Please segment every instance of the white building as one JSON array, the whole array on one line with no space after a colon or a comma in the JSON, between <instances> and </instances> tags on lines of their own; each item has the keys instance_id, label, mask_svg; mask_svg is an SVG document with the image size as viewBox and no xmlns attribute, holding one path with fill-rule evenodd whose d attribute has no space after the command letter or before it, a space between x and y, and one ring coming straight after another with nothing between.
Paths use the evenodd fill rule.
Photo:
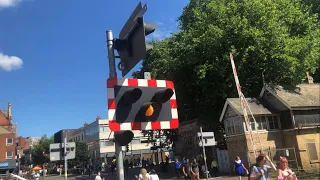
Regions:
<instances>
[{"instance_id":1,"label":"white building","mask_svg":"<svg viewBox=\"0 0 320 180\"><path fill-rule=\"evenodd\" d=\"M115 154L115 145L113 141L114 137L114 133L110 131L107 119L102 119L98 116L95 121L89 124L85 123L84 126L75 131L69 139L71 141L82 141L87 143L90 149L93 154L94 158L104 158L113 157ZM147 140L147 137L143 137L142 131L136 130L138 131L133 131L134 135L134 139L132 141L129 145L129 152L126 152L125 146L122 151L126 153L127 156L136 155L140 156L142 154L146 158L151 158L153 152L149 150L152 145L153 144L141 143L142 140Z\"/></svg>"}]
</instances>

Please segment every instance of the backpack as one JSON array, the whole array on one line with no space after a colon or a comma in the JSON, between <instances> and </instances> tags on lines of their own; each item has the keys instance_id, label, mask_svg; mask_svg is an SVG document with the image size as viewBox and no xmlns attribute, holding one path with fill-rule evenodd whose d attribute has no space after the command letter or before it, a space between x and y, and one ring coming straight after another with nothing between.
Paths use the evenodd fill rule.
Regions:
<instances>
[{"instance_id":1,"label":"backpack","mask_svg":"<svg viewBox=\"0 0 320 180\"><path fill-rule=\"evenodd\" d=\"M253 167L256 166L259 172L261 169L261 168L255 164L251 166L248 173L248 180L250 180L250 177ZM259 178L258 177L258 179L259 179Z\"/></svg>"}]
</instances>

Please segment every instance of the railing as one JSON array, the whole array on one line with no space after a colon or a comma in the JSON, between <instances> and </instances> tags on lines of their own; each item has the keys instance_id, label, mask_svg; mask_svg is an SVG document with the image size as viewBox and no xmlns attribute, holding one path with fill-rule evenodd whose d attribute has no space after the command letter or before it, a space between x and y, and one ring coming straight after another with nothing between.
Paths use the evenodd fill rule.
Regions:
<instances>
[{"instance_id":1,"label":"railing","mask_svg":"<svg viewBox=\"0 0 320 180\"><path fill-rule=\"evenodd\" d=\"M19 180L28 180L26 179L14 174L10 174L10 176L12 179Z\"/></svg>"}]
</instances>

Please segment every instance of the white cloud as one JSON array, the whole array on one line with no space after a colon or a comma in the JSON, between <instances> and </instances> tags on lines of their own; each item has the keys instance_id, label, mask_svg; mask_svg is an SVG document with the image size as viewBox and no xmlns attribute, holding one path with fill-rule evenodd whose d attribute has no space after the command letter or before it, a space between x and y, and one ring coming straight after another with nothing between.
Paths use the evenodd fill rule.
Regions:
<instances>
[{"instance_id":1,"label":"white cloud","mask_svg":"<svg viewBox=\"0 0 320 180\"><path fill-rule=\"evenodd\" d=\"M171 34L173 31L165 29L166 28L159 28L155 30L156 31L149 35L151 36L148 37L148 41L150 38L150 40L154 39L152 40L162 40L171 36Z\"/></svg>"},{"instance_id":2,"label":"white cloud","mask_svg":"<svg viewBox=\"0 0 320 180\"><path fill-rule=\"evenodd\" d=\"M16 5L22 1L23 0L0 0L0 8L3 7L3 8L12 7Z\"/></svg>"},{"instance_id":3,"label":"white cloud","mask_svg":"<svg viewBox=\"0 0 320 180\"><path fill-rule=\"evenodd\" d=\"M0 52L0 69L3 69L5 71L11 72L10 71L18 69L22 67L23 63L22 59L18 58L20 57L13 56L9 56L4 54Z\"/></svg>"}]
</instances>

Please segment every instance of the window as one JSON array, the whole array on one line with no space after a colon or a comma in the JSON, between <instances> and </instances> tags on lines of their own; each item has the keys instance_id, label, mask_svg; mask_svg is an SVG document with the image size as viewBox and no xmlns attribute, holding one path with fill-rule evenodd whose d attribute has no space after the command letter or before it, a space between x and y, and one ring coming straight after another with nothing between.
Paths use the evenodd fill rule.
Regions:
<instances>
[{"instance_id":1,"label":"window","mask_svg":"<svg viewBox=\"0 0 320 180\"><path fill-rule=\"evenodd\" d=\"M235 118L232 118L225 120L225 124L227 133L230 134L236 134L243 133L243 124L242 120L238 117L233 117Z\"/></svg>"},{"instance_id":2,"label":"window","mask_svg":"<svg viewBox=\"0 0 320 180\"><path fill-rule=\"evenodd\" d=\"M114 142L113 141L105 140L100 140L100 148L111 146L114 146Z\"/></svg>"},{"instance_id":3,"label":"window","mask_svg":"<svg viewBox=\"0 0 320 180\"><path fill-rule=\"evenodd\" d=\"M9 145L13 145L13 138L6 138L6 145L8 146Z\"/></svg>"},{"instance_id":4,"label":"window","mask_svg":"<svg viewBox=\"0 0 320 180\"><path fill-rule=\"evenodd\" d=\"M302 125L303 127L314 126L320 125L320 111L318 110L311 110L307 111L294 111L294 118L296 126Z\"/></svg>"},{"instance_id":5,"label":"window","mask_svg":"<svg viewBox=\"0 0 320 180\"><path fill-rule=\"evenodd\" d=\"M83 133L81 136L81 140L83 140Z\"/></svg>"},{"instance_id":6,"label":"window","mask_svg":"<svg viewBox=\"0 0 320 180\"><path fill-rule=\"evenodd\" d=\"M307 143L306 144L309 157L309 159L311 163L318 162L319 162L319 158L317 152L318 152L316 148L315 140L307 140Z\"/></svg>"},{"instance_id":7,"label":"window","mask_svg":"<svg viewBox=\"0 0 320 180\"><path fill-rule=\"evenodd\" d=\"M269 125L268 129L270 130L279 129L278 122L278 117L276 116L270 116L266 117L268 118L268 125Z\"/></svg>"},{"instance_id":8,"label":"window","mask_svg":"<svg viewBox=\"0 0 320 180\"><path fill-rule=\"evenodd\" d=\"M110 132L110 130L108 126L106 125L100 125L99 128L100 128L100 132Z\"/></svg>"},{"instance_id":9,"label":"window","mask_svg":"<svg viewBox=\"0 0 320 180\"><path fill-rule=\"evenodd\" d=\"M7 151L6 154L6 159L13 159L13 151Z\"/></svg>"},{"instance_id":10,"label":"window","mask_svg":"<svg viewBox=\"0 0 320 180\"><path fill-rule=\"evenodd\" d=\"M134 139L130 142L133 144L140 144L140 139Z\"/></svg>"},{"instance_id":11,"label":"window","mask_svg":"<svg viewBox=\"0 0 320 180\"><path fill-rule=\"evenodd\" d=\"M256 124L255 123L252 117L250 117L251 127L251 128L253 131L258 130L272 130L279 129L278 120L278 116L257 116L256 118L255 116ZM248 132L247 128L246 126L246 129Z\"/></svg>"},{"instance_id":12,"label":"window","mask_svg":"<svg viewBox=\"0 0 320 180\"><path fill-rule=\"evenodd\" d=\"M251 129L252 131L256 130L256 125L253 118L251 116L250 119Z\"/></svg>"}]
</instances>

